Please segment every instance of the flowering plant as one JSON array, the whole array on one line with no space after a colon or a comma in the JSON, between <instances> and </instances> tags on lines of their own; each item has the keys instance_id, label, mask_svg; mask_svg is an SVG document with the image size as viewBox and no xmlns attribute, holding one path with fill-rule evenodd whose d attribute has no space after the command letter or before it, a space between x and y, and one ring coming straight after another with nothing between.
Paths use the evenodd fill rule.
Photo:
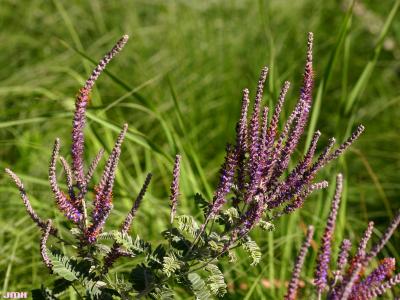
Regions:
<instances>
[{"instance_id":1,"label":"flowering plant","mask_svg":"<svg viewBox=\"0 0 400 300\"><path fill-rule=\"evenodd\" d=\"M329 268L331 257L332 242L342 191L342 174L338 174L336 180L336 189L325 229L321 239L321 243L317 259L317 263L314 282L318 299L325 295L326 299L335 300L365 300L372 299L383 294L396 285L400 284L400 272L392 276L392 273L395 269L395 258L384 258L379 263L367 276L366 270L371 261L381 251L392 235L400 223L400 210L395 216L378 242L372 246L371 250L367 252L367 246L368 242L371 238L374 226L374 222L369 222L361 240L354 255L350 256L350 252L352 245L350 239L345 239L341 242L340 249L336 262L335 268L329 273ZM285 299L288 300L293 300L297 298L300 272L312 238L314 230L313 226L309 226L306 237L296 261L292 276Z\"/></svg>"},{"instance_id":2,"label":"flowering plant","mask_svg":"<svg viewBox=\"0 0 400 300\"><path fill-rule=\"evenodd\" d=\"M222 296L227 292L224 277L219 265L222 259L235 260L234 248L241 247L248 252L252 260L251 265L259 264L261 257L260 247L250 237L250 231L256 227L272 231L276 219L300 208L311 193L328 185L327 181L313 182L320 169L343 153L365 129L361 124L348 139L333 151L335 139L331 138L320 154L316 155L317 144L321 135L319 131L315 132L306 153L293 169L289 169L289 162L299 143L307 124L312 103L313 78L312 57L313 34L309 33L307 55L302 86L297 104L279 132L278 128L281 112L290 83L285 81L270 119L268 107L262 107L263 90L269 68L262 69L255 96L252 112L249 112L249 90L243 90L241 115L237 124L236 144L227 146L225 160L220 169L220 178L212 199L205 199L199 193L195 197L196 202L203 212L204 219L201 223L192 216L178 214L180 168L181 156L176 154L170 191L170 227L161 233L164 241L155 246L137 236L130 236L130 228L152 178L151 172L147 176L142 187L131 208L118 230L103 231L113 207L113 194L114 180L124 138L128 130L128 124L124 125L108 158L99 183L93 186L93 196L89 188L92 177L105 151L100 150L85 173L84 158L84 132L86 113L91 91L96 80L114 56L120 52L129 38L124 35L99 63L77 95L72 130L71 165L60 155L60 139L55 140L49 168L49 183L59 209L73 224L70 236L61 238L52 220L43 220L34 212L21 180L9 169L5 169L19 189L28 214L42 231L40 250L43 261L50 272L59 276L52 289L43 287L35 291L36 298L54 299L71 285L79 295L84 294L87 299L110 299L115 296L123 299L147 297L157 299L173 298L173 287L177 284L199 299L206 299L213 295ZM121 257L135 258L136 266L127 274L117 274L125 277L112 277L113 267ZM48 246L50 237L72 247L77 254L70 258L53 245ZM68 191L61 191L58 182L56 168L59 159L63 168ZM325 285L326 269L320 269L317 285L322 293ZM296 281L290 285L288 297L293 297ZM309 231L307 242L302 251L302 260L311 236ZM294 273L294 279L299 276L298 266ZM92 197L91 205L87 200L88 196Z\"/></svg>"}]
</instances>

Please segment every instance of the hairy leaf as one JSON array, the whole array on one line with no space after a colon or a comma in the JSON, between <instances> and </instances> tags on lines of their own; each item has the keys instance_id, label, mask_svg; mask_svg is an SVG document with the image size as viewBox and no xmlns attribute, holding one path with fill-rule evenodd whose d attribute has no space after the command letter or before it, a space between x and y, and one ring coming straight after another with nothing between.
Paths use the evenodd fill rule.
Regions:
<instances>
[{"instance_id":1,"label":"hairy leaf","mask_svg":"<svg viewBox=\"0 0 400 300\"><path fill-rule=\"evenodd\" d=\"M168 277L169 277L178 270L180 269L181 265L179 261L176 256L172 253L168 254L170 255L164 257L163 260L163 268L162 270L164 274Z\"/></svg>"},{"instance_id":2,"label":"hairy leaf","mask_svg":"<svg viewBox=\"0 0 400 300\"><path fill-rule=\"evenodd\" d=\"M192 216L183 215L177 217L179 230L180 230L187 233L193 237L195 237L196 236L199 229L199 226Z\"/></svg>"},{"instance_id":3,"label":"hairy leaf","mask_svg":"<svg viewBox=\"0 0 400 300\"><path fill-rule=\"evenodd\" d=\"M250 254L251 259L252 257L252 262L251 264L252 266L256 265L260 262L261 258L261 251L259 247L255 241L254 241L249 237L248 236L246 240L243 244L243 249Z\"/></svg>"},{"instance_id":4,"label":"hairy leaf","mask_svg":"<svg viewBox=\"0 0 400 300\"><path fill-rule=\"evenodd\" d=\"M226 294L227 290L227 286L225 282L223 273L220 270L217 265L213 264L208 264L205 268L205 270L212 274L208 277L207 282L209 288L212 294L221 297Z\"/></svg>"}]
</instances>

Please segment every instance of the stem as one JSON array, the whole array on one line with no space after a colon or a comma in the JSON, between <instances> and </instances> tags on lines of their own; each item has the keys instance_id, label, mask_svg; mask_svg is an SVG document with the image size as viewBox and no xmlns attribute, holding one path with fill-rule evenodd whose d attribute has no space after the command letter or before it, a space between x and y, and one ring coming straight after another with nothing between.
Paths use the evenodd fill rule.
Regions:
<instances>
[{"instance_id":1,"label":"stem","mask_svg":"<svg viewBox=\"0 0 400 300\"><path fill-rule=\"evenodd\" d=\"M82 224L83 222L84 229L86 229L88 225L87 220L87 214L86 203L84 198L82 198L82 205L83 215L83 219Z\"/></svg>"},{"instance_id":2,"label":"stem","mask_svg":"<svg viewBox=\"0 0 400 300\"><path fill-rule=\"evenodd\" d=\"M198 234L196 236L191 246L185 256L184 259L188 257L188 256L192 251L197 242L200 237L204 232L206 228L207 224L209 221L211 217L211 215L209 214L206 219L204 223L201 227Z\"/></svg>"}]
</instances>

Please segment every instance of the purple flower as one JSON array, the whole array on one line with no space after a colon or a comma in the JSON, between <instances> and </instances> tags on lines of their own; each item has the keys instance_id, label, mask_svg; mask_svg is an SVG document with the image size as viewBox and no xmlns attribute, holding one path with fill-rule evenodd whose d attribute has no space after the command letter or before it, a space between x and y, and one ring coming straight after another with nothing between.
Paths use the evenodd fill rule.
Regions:
<instances>
[{"instance_id":1,"label":"purple flower","mask_svg":"<svg viewBox=\"0 0 400 300\"><path fill-rule=\"evenodd\" d=\"M131 224L142 201L149 185L152 177L152 173L147 174L147 175L143 185L132 207L130 211L126 217L121 227L121 232L124 233L128 233L131 226Z\"/></svg>"},{"instance_id":2,"label":"purple flower","mask_svg":"<svg viewBox=\"0 0 400 300\"><path fill-rule=\"evenodd\" d=\"M325 229L324 233L321 240L321 244L319 252L315 274L315 284L319 295L326 289L327 285L327 281L329 265L331 254L331 244L336 222L336 219L339 207L340 202L343 183L343 179L341 174L338 174L336 178L336 189L330 212Z\"/></svg>"},{"instance_id":3,"label":"purple flower","mask_svg":"<svg viewBox=\"0 0 400 300\"><path fill-rule=\"evenodd\" d=\"M392 277L387 281L376 287L370 289L366 294L364 299L366 300L374 298L379 296L383 294L389 289L390 289L395 286L400 284L400 274L396 274L396 275Z\"/></svg>"},{"instance_id":4,"label":"purple flower","mask_svg":"<svg viewBox=\"0 0 400 300\"><path fill-rule=\"evenodd\" d=\"M220 180L217 188L214 194L213 202L210 209L209 213L208 218L209 219L216 215L220 210L222 206L226 203L226 196L230 191L233 185L234 176L235 172L235 168L237 163L235 152L233 148L228 145L226 150L226 154L225 161L220 170Z\"/></svg>"},{"instance_id":5,"label":"purple flower","mask_svg":"<svg viewBox=\"0 0 400 300\"><path fill-rule=\"evenodd\" d=\"M51 158L49 169L49 180L51 188L55 198L60 210L63 212L66 217L76 223L79 223L82 219L82 213L79 208L75 207L72 203L72 200L67 197L60 189L58 186L56 172L56 163L58 155L60 148L60 143L58 137L55 142Z\"/></svg>"},{"instance_id":6,"label":"purple flower","mask_svg":"<svg viewBox=\"0 0 400 300\"><path fill-rule=\"evenodd\" d=\"M249 90L244 88L243 93L242 104L240 120L239 121L236 128L237 134L237 138L236 153L238 161L238 188L240 192L245 188L246 176L247 167L245 161L246 157L245 157L248 147L247 121L247 117L249 102Z\"/></svg>"},{"instance_id":7,"label":"purple flower","mask_svg":"<svg viewBox=\"0 0 400 300\"><path fill-rule=\"evenodd\" d=\"M314 233L314 228L313 226L309 226L307 232L306 237L301 247L297 258L292 272L292 277L289 283L288 287L287 292L284 298L286 300L294 300L297 298L297 294L299 283L300 275L304 262L306 256Z\"/></svg>"},{"instance_id":8,"label":"purple flower","mask_svg":"<svg viewBox=\"0 0 400 300\"><path fill-rule=\"evenodd\" d=\"M356 300L360 300L364 299L369 290L374 287L379 286L387 277L391 275L392 272L395 268L395 258L384 258L381 262L378 267L373 270L363 281L353 287L350 298Z\"/></svg>"},{"instance_id":9,"label":"purple flower","mask_svg":"<svg viewBox=\"0 0 400 300\"><path fill-rule=\"evenodd\" d=\"M343 273L348 261L349 252L351 248L351 241L347 239L344 239L341 244L339 253L337 261L337 270L334 272L335 278L334 282L341 281L343 277Z\"/></svg>"},{"instance_id":10,"label":"purple flower","mask_svg":"<svg viewBox=\"0 0 400 300\"><path fill-rule=\"evenodd\" d=\"M121 151L121 147L127 131L129 125L125 124L119 135L112 151L106 164L99 186L95 188L94 208L92 214L92 223L87 232L88 241L90 240L91 243L95 241L96 237L101 231L110 212L113 206L112 203L112 194L114 183L116 171Z\"/></svg>"},{"instance_id":11,"label":"purple flower","mask_svg":"<svg viewBox=\"0 0 400 300\"><path fill-rule=\"evenodd\" d=\"M73 121L72 136L72 143L71 150L73 165L73 171L79 188L82 189L86 184L84 172L83 154L84 152L84 135L83 130L85 126L85 120L86 108L89 102L89 95L95 82L112 58L122 50L129 37L125 34L116 44L100 61L83 87L79 92L75 104L75 112Z\"/></svg>"}]
</instances>

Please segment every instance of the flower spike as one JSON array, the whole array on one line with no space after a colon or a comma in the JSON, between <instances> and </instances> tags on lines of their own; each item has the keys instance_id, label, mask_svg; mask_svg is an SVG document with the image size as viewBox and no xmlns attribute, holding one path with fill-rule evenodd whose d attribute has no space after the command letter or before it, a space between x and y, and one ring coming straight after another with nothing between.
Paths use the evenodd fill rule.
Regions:
<instances>
[{"instance_id":1,"label":"flower spike","mask_svg":"<svg viewBox=\"0 0 400 300\"><path fill-rule=\"evenodd\" d=\"M170 215L170 223L172 224L174 220L176 212L178 202L179 192L179 186L180 166L181 157L180 155L176 155L175 160L173 171L173 178L170 189L171 212Z\"/></svg>"},{"instance_id":2,"label":"flower spike","mask_svg":"<svg viewBox=\"0 0 400 300\"><path fill-rule=\"evenodd\" d=\"M46 224L46 226L43 232L42 237L40 243L40 250L43 262L50 271L51 274L52 272L53 265L52 263L48 256L46 244L49 237L50 232L52 227L52 221L49 219Z\"/></svg>"},{"instance_id":3,"label":"flower spike","mask_svg":"<svg viewBox=\"0 0 400 300\"><path fill-rule=\"evenodd\" d=\"M79 188L82 189L86 184L84 172L83 154L84 150L84 135L83 131L85 126L86 110L89 100L89 95L95 82L112 58L120 52L126 43L129 37L125 34L116 44L100 61L83 87L78 94L75 105L75 112L73 121L72 136L72 145L71 150L73 163L72 165L74 174Z\"/></svg>"},{"instance_id":4,"label":"flower spike","mask_svg":"<svg viewBox=\"0 0 400 300\"><path fill-rule=\"evenodd\" d=\"M321 294L325 289L327 285L327 280L329 265L331 254L331 244L334 231L336 223L336 219L338 212L341 196L343 184L343 179L342 174L338 174L336 178L336 189L334 199L332 202L331 210L328 218L327 223L321 242L321 246L318 257L317 261L317 265L315 273L315 282L318 294Z\"/></svg>"},{"instance_id":5,"label":"flower spike","mask_svg":"<svg viewBox=\"0 0 400 300\"><path fill-rule=\"evenodd\" d=\"M130 211L126 217L121 227L121 232L124 233L128 233L131 226L131 224L142 201L149 185L152 177L151 173L147 174L147 175L143 185Z\"/></svg>"},{"instance_id":6,"label":"flower spike","mask_svg":"<svg viewBox=\"0 0 400 300\"><path fill-rule=\"evenodd\" d=\"M20 192L21 197L24 203L26 210L28 214L31 218L41 229L45 229L47 226L46 222L41 219L36 213L32 207L26 192L23 184L19 177L13 172L10 169L6 168L5 171L11 178L15 183ZM52 234L56 234L57 230L53 227L51 227L51 232Z\"/></svg>"},{"instance_id":7,"label":"flower spike","mask_svg":"<svg viewBox=\"0 0 400 300\"><path fill-rule=\"evenodd\" d=\"M292 274L292 277L289 283L287 292L284 298L286 300L293 300L297 299L297 294L299 283L300 274L303 266L304 262L306 256L311 243L312 237L314 233L314 227L312 226L308 226L306 237L300 249L300 251L296 260Z\"/></svg>"},{"instance_id":8,"label":"flower spike","mask_svg":"<svg viewBox=\"0 0 400 300\"><path fill-rule=\"evenodd\" d=\"M72 203L70 199L62 192L58 186L56 172L56 163L60 148L60 142L58 138L55 141L55 142L51 158L49 169L49 180L51 188L57 203L60 209L65 215L69 219L76 223L80 222L82 218L82 213L79 208L76 208Z\"/></svg>"}]
</instances>

